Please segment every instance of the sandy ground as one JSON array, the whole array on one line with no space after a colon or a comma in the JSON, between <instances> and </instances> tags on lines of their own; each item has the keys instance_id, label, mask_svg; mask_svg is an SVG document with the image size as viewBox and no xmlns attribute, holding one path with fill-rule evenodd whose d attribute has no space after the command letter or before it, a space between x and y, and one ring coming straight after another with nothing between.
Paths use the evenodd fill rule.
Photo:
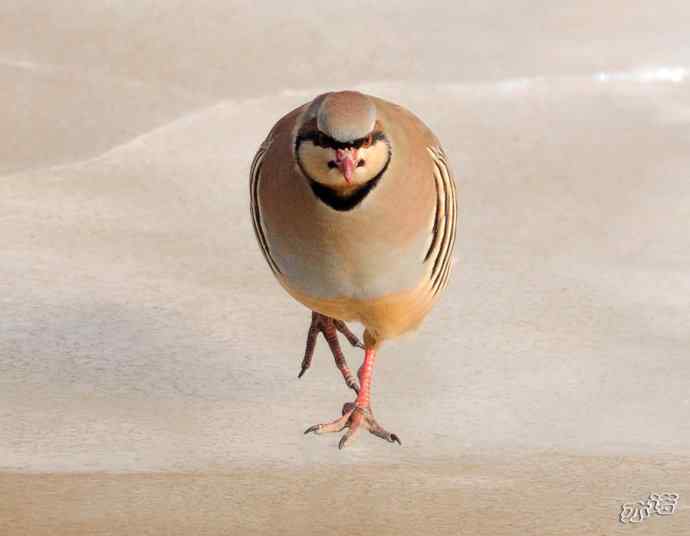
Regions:
<instances>
[{"instance_id":1,"label":"sandy ground","mask_svg":"<svg viewBox=\"0 0 690 536\"><path fill-rule=\"evenodd\" d=\"M529 455L506 452L491 456L466 453L456 459L385 465L360 464L342 472L327 466L313 466L302 471L273 469L204 472L48 474L34 475L7 473L0 476L0 493L9 499L0 504L0 529L4 534L57 535L164 534L231 535L375 534L380 535L421 534L447 535L502 534L612 535L637 533L664 536L688 535L689 507L668 516L650 516L639 525L619 523L620 504L649 497L648 486L669 486L686 498L690 492L687 477L690 459L571 456L536 450Z\"/></svg>"},{"instance_id":2,"label":"sandy ground","mask_svg":"<svg viewBox=\"0 0 690 536\"><path fill-rule=\"evenodd\" d=\"M374 12L354 3L325 5L314 15L299 1L287 12L265 4L207 1L193 4L43 3L0 6L0 135L0 336L0 533L7 534L231 534L326 530L334 534L424 532L444 534L612 534L636 529L616 522L621 504L661 491L681 493L680 508L672 517L650 517L637 528L648 534L688 534L690 490L690 367L688 297L690 290L690 10L683 2L620 2L561 6L551 3L468 3L462 6L379 5ZM402 448L365 436L340 453L336 437L303 437L305 427L334 417L351 395L342 384L323 343L307 376L296 380L309 318L275 283L254 242L248 209L247 173L254 152L275 119L323 90L352 87L404 104L426 120L442 140L459 179L461 211L455 274L446 295L419 332L384 347L374 376L373 405L380 422L403 439ZM354 367L362 357L348 347L349 360Z\"/></svg>"}]
</instances>

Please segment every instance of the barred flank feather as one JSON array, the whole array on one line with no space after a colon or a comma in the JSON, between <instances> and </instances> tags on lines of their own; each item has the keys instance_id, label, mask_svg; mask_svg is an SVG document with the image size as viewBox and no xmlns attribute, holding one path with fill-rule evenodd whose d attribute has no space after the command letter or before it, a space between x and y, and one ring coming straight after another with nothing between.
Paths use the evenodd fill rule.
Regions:
<instances>
[{"instance_id":1,"label":"barred flank feather","mask_svg":"<svg viewBox=\"0 0 690 536\"><path fill-rule=\"evenodd\" d=\"M256 237L265 258L274 274L279 274L280 270L271 256L269 247L261 221L260 205L258 198L258 190L261 178L261 171L263 159L270 144L270 140L266 140L261 146L257 152L252 163L250 173L250 198L252 221Z\"/></svg>"},{"instance_id":2,"label":"barred flank feather","mask_svg":"<svg viewBox=\"0 0 690 536\"><path fill-rule=\"evenodd\" d=\"M447 285L452 263L452 252L455 240L457 221L457 210L456 189L454 181L450 172L446 155L441 147L427 147L434 163L434 177L437 194L437 201L432 243L424 258L424 262L432 263L432 268L430 274L431 288L434 296Z\"/></svg>"}]
</instances>

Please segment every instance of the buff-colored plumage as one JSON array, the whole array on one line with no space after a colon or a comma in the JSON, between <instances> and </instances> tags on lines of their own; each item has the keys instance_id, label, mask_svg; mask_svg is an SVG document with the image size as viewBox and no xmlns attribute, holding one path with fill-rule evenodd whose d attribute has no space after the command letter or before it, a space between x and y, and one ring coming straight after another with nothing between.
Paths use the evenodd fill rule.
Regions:
<instances>
[{"instance_id":1,"label":"buff-colored plumage","mask_svg":"<svg viewBox=\"0 0 690 536\"><path fill-rule=\"evenodd\" d=\"M309 367L317 327L326 335L341 372L350 386L356 385L338 346L336 329L345 334L342 321L358 321L365 326L364 341L368 352L360 372L361 390L354 408L334 423L312 427L309 431L334 431L348 425L351 429L340 446L363 419L370 431L391 441L399 439L378 426L370 412L368 394L374 353L382 341L417 328L447 285L456 230L456 189L446 157L436 137L416 116L398 105L354 91L324 94L287 114L275 124L255 157L251 172L251 203L254 228L265 257L276 278L291 296L315 312L302 371ZM346 179L344 160L348 158L353 177Z\"/></svg>"},{"instance_id":2,"label":"buff-colored plumage","mask_svg":"<svg viewBox=\"0 0 690 536\"><path fill-rule=\"evenodd\" d=\"M363 96L375 110L375 119L391 143L391 162L379 183L359 205L345 212L333 210L314 195L294 157L295 138L302 125L320 115L311 102L288 114L275 125L260 151L260 161L255 163L256 182L254 204L265 242L264 249L279 281L292 296L311 309L332 317L361 322L377 340L394 337L416 327L430 309L446 282L451 262L450 256L455 232L455 189L445 156L436 137L418 118L401 107L383 100L345 91L344 100L356 100L351 108L329 95L318 98L337 111L331 128L341 133L351 111L355 125L374 126L359 101ZM434 265L437 257L428 253L434 239L445 225L446 243L436 244L446 266ZM367 135L360 126L353 137Z\"/></svg>"}]
</instances>

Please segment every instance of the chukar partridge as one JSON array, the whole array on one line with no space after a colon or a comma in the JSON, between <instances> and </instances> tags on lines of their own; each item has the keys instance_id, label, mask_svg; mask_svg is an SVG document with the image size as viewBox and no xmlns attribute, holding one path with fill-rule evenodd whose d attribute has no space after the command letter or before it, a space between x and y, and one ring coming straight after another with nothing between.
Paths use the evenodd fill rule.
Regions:
<instances>
[{"instance_id":1,"label":"chukar partridge","mask_svg":"<svg viewBox=\"0 0 690 536\"><path fill-rule=\"evenodd\" d=\"M357 392L356 400L343 406L342 416L330 423L311 426L305 433L338 432L348 427L338 446L342 449L361 427L391 442L401 440L377 424L370 407L370 392L375 356L383 341L417 328L446 286L451 269L456 227L456 189L445 153L435 135L411 112L390 102L354 91L326 93L290 112L275 124L253 159L250 176L251 213L257 240L268 264L277 280L291 296L313 311L300 377L310 365L317 334L323 332L347 385ZM337 339L340 331L352 345L364 348L364 361L358 372L359 387L346 362ZM345 326L345 321L358 321L365 327L363 343Z\"/></svg>"}]
</instances>

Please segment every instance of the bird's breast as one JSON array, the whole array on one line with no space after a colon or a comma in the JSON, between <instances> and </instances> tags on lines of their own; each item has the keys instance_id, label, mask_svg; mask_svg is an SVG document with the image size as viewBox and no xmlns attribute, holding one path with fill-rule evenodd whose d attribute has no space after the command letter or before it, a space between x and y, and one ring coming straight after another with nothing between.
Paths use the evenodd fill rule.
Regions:
<instances>
[{"instance_id":1,"label":"bird's breast","mask_svg":"<svg viewBox=\"0 0 690 536\"><path fill-rule=\"evenodd\" d=\"M309 230L300 232L288 237L280 234L272 243L272 251L287 283L301 292L319 299L331 299L348 298L356 300L368 300L416 288L425 275L423 257L429 234L422 232L398 242L391 240L391 226L380 220L354 217L340 213L331 214L326 217L315 213Z\"/></svg>"}]
</instances>

